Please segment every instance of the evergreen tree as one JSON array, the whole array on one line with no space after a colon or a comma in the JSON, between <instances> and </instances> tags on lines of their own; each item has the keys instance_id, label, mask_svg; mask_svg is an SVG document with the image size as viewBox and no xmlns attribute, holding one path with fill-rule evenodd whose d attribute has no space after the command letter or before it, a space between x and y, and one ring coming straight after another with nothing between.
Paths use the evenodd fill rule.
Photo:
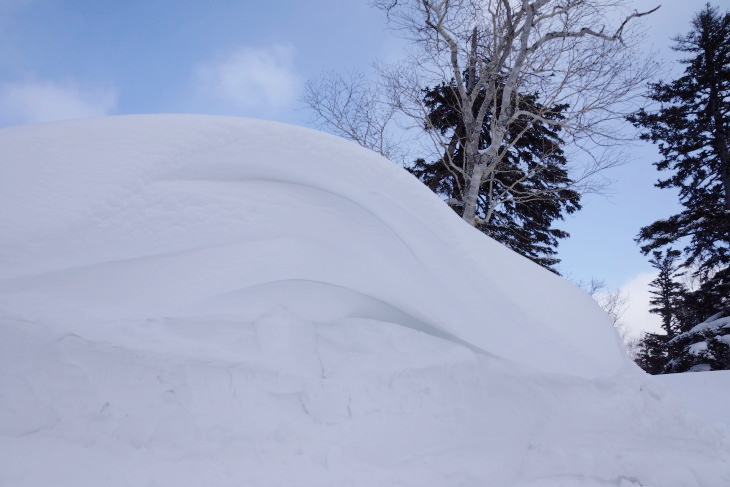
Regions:
<instances>
[{"instance_id":1,"label":"evergreen tree","mask_svg":"<svg viewBox=\"0 0 730 487\"><path fill-rule=\"evenodd\" d=\"M650 312L657 314L661 317L664 334L654 333L646 333L639 340L635 361L642 369L651 374L659 374L666 373L669 366L681 353L681 346L674 339L681 331L684 315L682 302L686 291L684 286L676 280L683 275L678 262L681 252L669 248L666 253L659 251L653 251L653 258L649 261L657 271L657 276L650 284L651 305Z\"/></svg>"},{"instance_id":2,"label":"evergreen tree","mask_svg":"<svg viewBox=\"0 0 730 487\"><path fill-rule=\"evenodd\" d=\"M510 126L497 170L480 184L476 228L515 251L554 272L554 266L560 261L556 257L558 240L568 236L567 232L552 227L554 220L563 218L564 213L572 213L580 209L580 194L572 189L558 127L526 117ZM429 162L419 158L410 171L449 203L458 214L463 213L464 190L467 186L465 176L469 173L465 151L466 136L459 110L459 94L453 82L425 90L424 104L429 111L429 124L443 135L450 135L451 142L441 159ZM537 107L549 120L560 120L567 106L559 105L547 110L538 103L536 94L518 94L520 108ZM491 117L497 114L485 117L479 143L480 150L492 144L489 131Z\"/></svg>"},{"instance_id":3,"label":"evergreen tree","mask_svg":"<svg viewBox=\"0 0 730 487\"><path fill-rule=\"evenodd\" d=\"M649 98L659 105L656 111L641 110L629 118L637 127L646 129L641 138L657 143L662 159L655 164L658 170L671 174L657 182L658 188L677 188L683 211L641 229L637 239L644 254L653 253L652 263L660 273L653 283L652 311L662 316L662 326L667 335L648 334L643 338L637 362L650 373L662 373L707 370L730 369L730 317L730 223L730 11L723 14L708 4L691 20L692 29L688 34L676 37L674 49L688 55L681 63L685 66L683 75L668 83L661 82L650 85ZM663 254L660 250L675 244L682 245L685 259L681 266L691 271L699 286L690 291L676 284L678 251L669 249Z\"/></svg>"},{"instance_id":4,"label":"evergreen tree","mask_svg":"<svg viewBox=\"0 0 730 487\"><path fill-rule=\"evenodd\" d=\"M667 361L661 373L672 373L693 371L726 370L730 369L730 340L726 339L730 333L730 318L717 314L677 335L666 342L666 349Z\"/></svg>"},{"instance_id":5,"label":"evergreen tree","mask_svg":"<svg viewBox=\"0 0 730 487\"><path fill-rule=\"evenodd\" d=\"M727 305L730 285L728 268L730 264L730 130L730 13L721 14L709 4L692 19L692 31L685 35L676 37L674 49L690 56L681 62L685 67L684 74L674 81L651 84L649 98L660 105L656 111L641 110L629 118L636 126L648 129L641 137L658 144L662 159L655 164L658 170L672 173L665 179L660 179L656 186L660 188L677 188L683 208L681 212L642 228L637 239L644 254L678 243L684 245L685 267L691 269L702 284L703 298L697 301L705 309L700 321ZM714 298L712 303L706 303L708 298Z\"/></svg>"},{"instance_id":6,"label":"evergreen tree","mask_svg":"<svg viewBox=\"0 0 730 487\"><path fill-rule=\"evenodd\" d=\"M646 333L641 339L638 345L635 361L640 367L648 373L654 375L664 373L669 360L668 347L668 341L669 339L667 335L651 333Z\"/></svg>"},{"instance_id":7,"label":"evergreen tree","mask_svg":"<svg viewBox=\"0 0 730 487\"><path fill-rule=\"evenodd\" d=\"M669 249L666 254L661 251L653 251L653 258L649 261L658 272L657 276L650 284L651 288L649 292L651 296L650 303L653 307L649 311L658 315L662 318L662 328L670 338L680 331L681 299L685 291L681 283L676 280L684 274L679 269L677 260L680 256L680 251Z\"/></svg>"}]
</instances>

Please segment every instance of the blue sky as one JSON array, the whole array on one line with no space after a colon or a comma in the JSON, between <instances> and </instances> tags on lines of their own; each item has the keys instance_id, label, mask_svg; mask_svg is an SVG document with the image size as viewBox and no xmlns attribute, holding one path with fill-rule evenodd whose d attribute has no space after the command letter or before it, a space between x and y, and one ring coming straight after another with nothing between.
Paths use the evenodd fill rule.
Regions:
<instances>
[{"instance_id":1,"label":"blue sky","mask_svg":"<svg viewBox=\"0 0 730 487\"><path fill-rule=\"evenodd\" d=\"M301 124L307 120L304 114L296 110L303 81L326 70L353 64L366 66L382 56L389 42L379 15L363 2L339 2L330 0L254 2L222 0L129 0L122 2L91 0L0 0L0 16L2 55L0 62L0 82L17 88L35 85L51 104L55 90L59 106L64 103L63 94L75 97L79 111L83 108L103 113L190 112L221 113L269 118ZM0 115L0 125L23 123L55 117L35 115L33 109L20 107Z\"/></svg>"},{"instance_id":2,"label":"blue sky","mask_svg":"<svg viewBox=\"0 0 730 487\"><path fill-rule=\"evenodd\" d=\"M398 58L404 43L387 30L383 17L363 0L275 0L264 2L233 0L0 0L0 126L112 114L175 112L228 114L272 119L306 126L310 118L299 100L304 82L324 71L357 67L366 70L376 60ZM573 237L561 243L562 273L575 280L603 279L611 287L625 286L638 301L652 270L632 240L641 226L668 215L677 207L673 194L652 188L658 174L650 163L658 159L654 147L644 143L627 148L627 164L606 174L615 181L608 196L586 196L583 210L562 225ZM655 48L663 60L675 60L677 55L669 50L671 36L688 31L691 15L705 4L701 1L664 0L662 8L646 20L649 36L646 49ZM636 9L645 10L657 5L659 1L635 0ZM723 9L730 9L730 0L711 2ZM637 310L637 320L644 319L645 309Z\"/></svg>"}]
</instances>

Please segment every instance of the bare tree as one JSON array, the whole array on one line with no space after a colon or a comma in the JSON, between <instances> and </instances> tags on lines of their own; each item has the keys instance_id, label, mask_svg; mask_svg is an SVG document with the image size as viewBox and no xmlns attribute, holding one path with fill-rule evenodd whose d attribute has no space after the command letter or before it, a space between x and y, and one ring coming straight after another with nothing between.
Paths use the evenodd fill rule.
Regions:
<instances>
[{"instance_id":1,"label":"bare tree","mask_svg":"<svg viewBox=\"0 0 730 487\"><path fill-rule=\"evenodd\" d=\"M653 73L652 63L638 59L636 32L630 28L631 21L651 12L625 14L613 28L607 28L608 16L625 9L625 0L375 0L375 4L387 12L389 20L418 46L418 54L411 57L409 68L389 72L386 77L396 88L390 91L395 105L415 115L420 104L412 87L424 87L429 77L439 80L453 80L465 133L466 185L463 196L463 219L473 224L488 216L488 211L478 216L478 198L481 185L493 178L505 154L529 128L531 121L560 126L563 134L576 143L604 143L613 138L615 129L608 122L624 116L619 106L635 95ZM527 106L520 99L522 93L540 93L540 103ZM548 112L556 107L565 105L569 107L558 120ZM422 81L402 83L404 71L420 76ZM488 144L481 136L485 120L489 125ZM439 141L442 153L452 141L446 137ZM516 133L509 128L519 121L526 128Z\"/></svg>"},{"instance_id":2,"label":"bare tree","mask_svg":"<svg viewBox=\"0 0 730 487\"><path fill-rule=\"evenodd\" d=\"M379 66L381 88L365 94L384 97L378 106L384 115L374 119L388 123L396 114L410 120L413 126L424 130L434 155L464 180L461 197L462 218L474 226L487 224L492 210L510 199L526 201L542 196L532 191L523 195L514 191L490 192L489 201L479 203L480 189L497 179L503 158L536 123L559 127L564 141L585 151L590 161L573 172L570 183L572 189L584 193L600 189L599 172L616 164L616 121L622 121L631 108L627 105L654 74L656 66L650 59L639 54L641 36L633 20L653 12L629 12L626 0L374 0L374 5L385 11L392 27L412 43L413 50L401 64ZM455 134L438 130L430 123L428 107L424 104L423 88L444 82L453 89L464 132L463 162L450 160ZM349 123L332 116L322 116L322 100L341 97L342 89L329 91L321 83L314 92L320 95L316 103L309 102L328 127L347 137L364 139L360 133L353 137ZM538 94L539 103L525 103L525 94ZM526 171L524 177L533 177L534 173ZM557 117L555 107L563 107ZM482 136L486 125L488 137ZM539 164L530 171L540 171Z\"/></svg>"},{"instance_id":3,"label":"bare tree","mask_svg":"<svg viewBox=\"0 0 730 487\"><path fill-rule=\"evenodd\" d=\"M614 289L599 294L593 297L611 318L614 326L619 332L623 339L627 333L626 326L622 319L627 307L629 298L628 294L620 289Z\"/></svg>"},{"instance_id":4,"label":"bare tree","mask_svg":"<svg viewBox=\"0 0 730 487\"><path fill-rule=\"evenodd\" d=\"M612 290L608 288L603 280L593 278L587 283L581 281L576 284L592 297L606 313L610 316L612 323L627 346L628 347L636 341L630 334L623 319L630 297L628 293L618 288Z\"/></svg>"},{"instance_id":5,"label":"bare tree","mask_svg":"<svg viewBox=\"0 0 730 487\"><path fill-rule=\"evenodd\" d=\"M315 113L315 122L322 128L328 129L335 134L355 142L392 160L403 158L402 146L399 139L393 135L393 119L397 109L386 101L361 71L347 71L344 75L334 72L326 73L316 80L309 80L305 85L304 101Z\"/></svg>"}]
</instances>

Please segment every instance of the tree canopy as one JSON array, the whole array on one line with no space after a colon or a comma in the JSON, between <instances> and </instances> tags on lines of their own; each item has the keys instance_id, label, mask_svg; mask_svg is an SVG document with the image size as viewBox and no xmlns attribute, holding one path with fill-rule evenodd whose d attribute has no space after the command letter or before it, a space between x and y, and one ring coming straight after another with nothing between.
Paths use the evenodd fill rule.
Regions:
<instances>
[{"instance_id":1,"label":"tree canopy","mask_svg":"<svg viewBox=\"0 0 730 487\"><path fill-rule=\"evenodd\" d=\"M653 373L730 368L730 341L724 338L730 331L730 322L722 317L730 313L730 12L722 13L708 4L691 21L691 32L675 37L674 49L688 56L681 61L685 72L675 80L650 84L648 97L654 104L653 108L640 110L628 119L644 130L641 137L658 145L661 158L655 165L666 177L657 182L656 187L677 189L682 208L680 212L654 222L640 230L637 240L644 254L653 253L652 263L660 273L653 283L652 311L662 316L665 335L650 334L645 337L639 363ZM694 288L687 288L675 280L684 271L696 280ZM684 260L679 264L680 253L671 246L681 247Z\"/></svg>"},{"instance_id":2,"label":"tree canopy","mask_svg":"<svg viewBox=\"0 0 730 487\"><path fill-rule=\"evenodd\" d=\"M686 35L676 37L674 49L692 56L681 61L685 66L684 74L675 80L651 84L648 97L659 106L654 110L641 110L629 118L635 125L646 130L640 137L657 143L662 159L654 164L660 172L669 173L668 177L658 180L658 188L674 188L678 190L682 211L642 228L637 239L644 254L678 243L683 246L687 266L696 266L696 273L706 280L730 264L730 153L728 148L730 104L730 13L720 14L717 9L707 5L692 21L693 30Z\"/></svg>"},{"instance_id":3,"label":"tree canopy","mask_svg":"<svg viewBox=\"0 0 730 487\"><path fill-rule=\"evenodd\" d=\"M478 222L475 226L488 235L524 256L553 271L559 260L556 256L558 240L569 236L566 232L552 227L554 220L562 219L565 213L572 213L580 209L580 193L574 189L566 167L567 162L560 136L560 126L533 120L526 116L511 124L501 150L499 166L481 184L477 210ZM430 188L445 199L459 215L463 212L464 192L469 171L469 161L465 154L466 136L463 120L459 113L460 95L453 81L424 90L424 105L428 108L429 126L451 140L441 158L434 161L418 159L410 170ZM548 120L559 121L566 105L555 105L549 110L545 107L536 107ZM483 122L478 146L483 149L491 144L490 115ZM527 110L539 103L537 94L519 94L519 108Z\"/></svg>"}]
</instances>

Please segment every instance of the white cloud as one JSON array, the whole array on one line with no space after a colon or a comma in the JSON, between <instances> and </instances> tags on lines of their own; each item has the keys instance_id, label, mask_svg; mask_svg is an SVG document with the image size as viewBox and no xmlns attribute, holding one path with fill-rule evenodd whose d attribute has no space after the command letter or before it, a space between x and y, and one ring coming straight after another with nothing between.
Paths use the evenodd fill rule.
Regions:
<instances>
[{"instance_id":1,"label":"white cloud","mask_svg":"<svg viewBox=\"0 0 730 487\"><path fill-rule=\"evenodd\" d=\"M68 119L94 117L106 115L112 112L116 106L118 97L116 89L112 87L82 87L71 81L62 82L48 81L32 81L23 83L12 83L0 84L0 119L4 125L47 122Z\"/></svg>"},{"instance_id":2,"label":"white cloud","mask_svg":"<svg viewBox=\"0 0 730 487\"><path fill-rule=\"evenodd\" d=\"M195 80L198 92L204 97L211 98L218 103L222 102L234 105L237 110L250 113L275 111L293 105L298 98L302 85L302 78L297 74L294 63L295 50L289 46L278 45L266 48L240 47L215 61L198 66L195 71Z\"/></svg>"},{"instance_id":3,"label":"white cloud","mask_svg":"<svg viewBox=\"0 0 730 487\"><path fill-rule=\"evenodd\" d=\"M652 272L648 272L637 275L622 285L620 289L628 295L628 301L626 310L622 316L622 320L625 324L629 334L637 336L644 332L661 332L661 321L659 316L649 312L650 306L649 284L657 275Z\"/></svg>"}]
</instances>

